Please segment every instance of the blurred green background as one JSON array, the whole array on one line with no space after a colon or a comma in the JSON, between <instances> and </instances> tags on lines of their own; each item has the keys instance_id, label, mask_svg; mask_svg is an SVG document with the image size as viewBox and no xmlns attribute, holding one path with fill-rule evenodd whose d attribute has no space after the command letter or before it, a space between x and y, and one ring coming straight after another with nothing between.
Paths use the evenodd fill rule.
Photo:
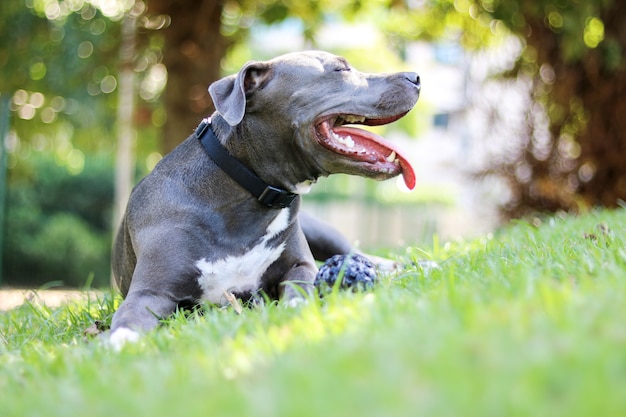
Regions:
<instances>
[{"instance_id":1,"label":"blurred green background","mask_svg":"<svg viewBox=\"0 0 626 417\"><path fill-rule=\"evenodd\" d=\"M64 0L5 0L0 11L0 94L2 125L2 272L0 285L33 286L54 283L72 286L108 286L111 237L130 186L151 170L161 157L183 140L213 108L206 90L210 82L235 71L248 59L262 60L297 49L325 49L345 56L358 69L369 72L413 69L422 75L423 93L415 112L381 133L405 142L424 171L416 191L408 194L393 182L379 183L341 176L322 181L306 199L311 209L332 220L341 211L366 220L353 226L372 238L362 246L395 247L427 240L450 229L463 233L469 223L489 220L485 230L511 218L560 210L580 212L595 206L617 207L626 199L626 78L624 59L626 12L617 0L537 0L324 0L320 1ZM456 156L451 167L463 180L443 183L428 162L448 152ZM472 196L473 215L464 216L466 190L482 184L483 192Z\"/></svg>"}]
</instances>

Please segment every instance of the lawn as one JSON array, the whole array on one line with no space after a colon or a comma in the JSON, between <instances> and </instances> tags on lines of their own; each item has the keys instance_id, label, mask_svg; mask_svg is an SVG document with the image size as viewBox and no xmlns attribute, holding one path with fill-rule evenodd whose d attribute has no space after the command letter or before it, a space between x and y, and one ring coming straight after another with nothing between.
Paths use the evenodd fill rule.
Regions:
<instances>
[{"instance_id":1,"label":"lawn","mask_svg":"<svg viewBox=\"0 0 626 417\"><path fill-rule=\"evenodd\" d=\"M520 222L479 240L435 243L428 248L410 248L396 256L408 262L422 258L437 261L441 267L425 271L414 265L393 276L385 277L370 293L337 293L295 309L273 304L243 310L240 315L232 308L207 308L189 313L178 313L141 341L116 352L96 339L86 339L82 332L95 320L108 321L120 298L112 294L52 309L29 304L0 314L0 417L140 416L324 416L535 416L626 416L626 209L593 212L579 217L561 216Z\"/></svg>"}]
</instances>

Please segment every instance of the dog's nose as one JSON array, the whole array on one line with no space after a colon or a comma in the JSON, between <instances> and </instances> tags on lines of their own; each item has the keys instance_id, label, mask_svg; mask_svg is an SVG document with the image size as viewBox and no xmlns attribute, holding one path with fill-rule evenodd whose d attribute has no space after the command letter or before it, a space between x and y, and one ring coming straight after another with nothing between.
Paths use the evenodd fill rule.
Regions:
<instances>
[{"instance_id":1,"label":"dog's nose","mask_svg":"<svg viewBox=\"0 0 626 417\"><path fill-rule=\"evenodd\" d=\"M422 88L421 87L420 78L418 74L413 72L406 72L404 74L407 79L417 87L418 91Z\"/></svg>"}]
</instances>

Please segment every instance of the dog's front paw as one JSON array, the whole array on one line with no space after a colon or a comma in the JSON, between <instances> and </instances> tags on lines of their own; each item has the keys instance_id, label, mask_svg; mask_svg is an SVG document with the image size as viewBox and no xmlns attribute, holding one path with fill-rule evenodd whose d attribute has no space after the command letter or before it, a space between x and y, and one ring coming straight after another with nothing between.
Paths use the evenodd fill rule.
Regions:
<instances>
[{"instance_id":1,"label":"dog's front paw","mask_svg":"<svg viewBox=\"0 0 626 417\"><path fill-rule=\"evenodd\" d=\"M115 351L119 351L128 343L135 343L140 340L140 334L133 330L126 328L122 327L117 329L111 333L108 340L109 344Z\"/></svg>"},{"instance_id":2,"label":"dog's front paw","mask_svg":"<svg viewBox=\"0 0 626 417\"><path fill-rule=\"evenodd\" d=\"M399 262L390 259L368 254L361 252L356 252L365 257L371 261L379 272L384 273L391 273L396 272L402 269L402 264Z\"/></svg>"},{"instance_id":3,"label":"dog's front paw","mask_svg":"<svg viewBox=\"0 0 626 417\"><path fill-rule=\"evenodd\" d=\"M289 299L285 300L285 305L290 308L297 308L306 304L307 304L307 300L304 298L300 296L294 296L296 297L292 297Z\"/></svg>"}]
</instances>

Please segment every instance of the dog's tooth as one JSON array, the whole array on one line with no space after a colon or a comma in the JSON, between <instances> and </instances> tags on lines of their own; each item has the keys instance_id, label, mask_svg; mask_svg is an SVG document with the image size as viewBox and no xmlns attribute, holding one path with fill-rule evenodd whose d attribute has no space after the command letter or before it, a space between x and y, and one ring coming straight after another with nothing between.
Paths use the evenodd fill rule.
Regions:
<instances>
[{"instance_id":1,"label":"dog's tooth","mask_svg":"<svg viewBox=\"0 0 626 417\"><path fill-rule=\"evenodd\" d=\"M345 146L349 148L353 148L355 145L355 143L351 136L341 136L334 132L331 133L333 139L340 144Z\"/></svg>"},{"instance_id":2,"label":"dog's tooth","mask_svg":"<svg viewBox=\"0 0 626 417\"><path fill-rule=\"evenodd\" d=\"M391 151L393 152L385 159L389 162L394 162L396 159L396 153L395 151Z\"/></svg>"}]
</instances>

